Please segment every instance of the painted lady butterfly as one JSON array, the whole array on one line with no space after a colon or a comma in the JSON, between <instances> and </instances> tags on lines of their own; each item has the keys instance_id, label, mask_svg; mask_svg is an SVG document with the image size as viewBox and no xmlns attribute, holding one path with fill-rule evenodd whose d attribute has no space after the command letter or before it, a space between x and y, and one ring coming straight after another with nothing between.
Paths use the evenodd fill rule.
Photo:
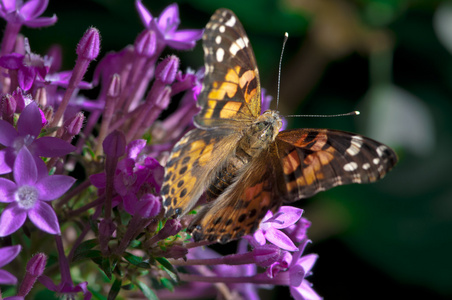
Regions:
<instances>
[{"instance_id":1,"label":"painted lady butterfly","mask_svg":"<svg viewBox=\"0 0 452 300\"><path fill-rule=\"evenodd\" d=\"M255 57L245 31L234 13L226 9L219 9L212 16L203 35L203 45L205 56L205 77L199 100L201 111L193 120L197 128L187 133L174 147L165 169L165 176L162 191L166 217L181 216L189 212L196 204L202 194L206 193L207 203L197 215L188 228L196 241L206 240L224 243L251 233L255 230L268 210L276 211L283 202L291 202L312 196L320 191L344 184L373 182L383 177L398 161L394 151L387 146L363 136L342 131L323 129L299 129L280 131L282 124L278 111L268 110L261 115L261 94L259 76Z\"/></svg>"}]
</instances>

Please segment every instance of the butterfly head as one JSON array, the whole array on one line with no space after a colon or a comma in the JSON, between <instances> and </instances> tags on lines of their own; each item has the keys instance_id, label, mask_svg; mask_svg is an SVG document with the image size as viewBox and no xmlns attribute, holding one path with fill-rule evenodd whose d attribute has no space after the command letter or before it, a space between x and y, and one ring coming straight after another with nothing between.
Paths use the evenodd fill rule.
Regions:
<instances>
[{"instance_id":1,"label":"butterfly head","mask_svg":"<svg viewBox=\"0 0 452 300\"><path fill-rule=\"evenodd\" d=\"M255 137L262 142L270 143L274 141L280 130L282 126L282 121L280 116L278 112L273 110L267 110L255 120L253 124L250 128L250 135Z\"/></svg>"}]
</instances>

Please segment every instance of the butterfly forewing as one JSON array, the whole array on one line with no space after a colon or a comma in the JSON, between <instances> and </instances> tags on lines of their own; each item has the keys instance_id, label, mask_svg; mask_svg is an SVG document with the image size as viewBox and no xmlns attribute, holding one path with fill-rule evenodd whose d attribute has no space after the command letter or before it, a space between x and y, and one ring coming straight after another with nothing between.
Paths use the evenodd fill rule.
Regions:
<instances>
[{"instance_id":1,"label":"butterfly forewing","mask_svg":"<svg viewBox=\"0 0 452 300\"><path fill-rule=\"evenodd\" d=\"M198 199L208 185L215 177L216 172L223 164L236 145L239 136L235 133L227 130L203 131L205 130L195 129L185 135L174 147L165 168L165 173L164 182L161 192L164 201L165 213L166 218L175 215L182 215L188 212L196 203Z\"/></svg>"},{"instance_id":2,"label":"butterfly forewing","mask_svg":"<svg viewBox=\"0 0 452 300\"><path fill-rule=\"evenodd\" d=\"M203 37L203 43L205 63L205 74L202 91L199 97L198 103L202 110L195 118L195 123L199 128L222 127L241 127L243 122L252 122L260 113L260 88L258 70L253 51L242 25L237 18L230 10L220 9L214 13L206 27Z\"/></svg>"},{"instance_id":3,"label":"butterfly forewing","mask_svg":"<svg viewBox=\"0 0 452 300\"><path fill-rule=\"evenodd\" d=\"M359 135L343 131L323 129L295 129L281 132L278 136L276 142L283 172L290 201L295 201L302 198L310 197L320 191L326 190L335 186L353 183L364 183L373 182L383 177L397 163L397 157L394 151L387 146L369 138Z\"/></svg>"}]
</instances>

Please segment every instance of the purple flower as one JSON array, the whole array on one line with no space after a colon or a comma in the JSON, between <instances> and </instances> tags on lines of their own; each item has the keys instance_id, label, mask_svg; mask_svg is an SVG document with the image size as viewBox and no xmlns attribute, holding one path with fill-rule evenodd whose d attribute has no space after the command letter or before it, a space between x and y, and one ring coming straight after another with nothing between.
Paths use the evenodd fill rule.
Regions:
<instances>
[{"instance_id":1,"label":"purple flower","mask_svg":"<svg viewBox=\"0 0 452 300\"><path fill-rule=\"evenodd\" d=\"M0 151L0 174L5 174L11 172L17 153L23 148L27 148L36 160L40 160L39 156L48 157L56 157L65 155L75 150L74 146L60 139L53 137L44 137L38 138L43 126L41 113L36 103L32 102L22 112L17 122L17 130L9 123L0 119L0 144L7 146Z\"/></svg>"},{"instance_id":2,"label":"purple flower","mask_svg":"<svg viewBox=\"0 0 452 300\"><path fill-rule=\"evenodd\" d=\"M178 7L176 3L170 5L162 12L158 18L153 18L150 12L141 2L141 0L136 0L136 7L144 26L148 29L153 29L157 32L159 40L163 41L165 45L167 45L175 49L182 50L187 50L193 48L197 40L199 40L202 36L203 30L177 30L180 23Z\"/></svg>"},{"instance_id":3,"label":"purple flower","mask_svg":"<svg viewBox=\"0 0 452 300\"><path fill-rule=\"evenodd\" d=\"M62 196L72 185L75 181L73 177L62 175L56 175L48 176L44 170L46 170L43 162L35 159L25 146L19 152L14 163L13 173L14 177L14 182L4 178L0 178L0 202L9 203L0 216L0 237L9 235L18 230L24 223L27 217L40 229L51 234L59 234L60 230L56 214L48 202Z\"/></svg>"},{"instance_id":4,"label":"purple flower","mask_svg":"<svg viewBox=\"0 0 452 300\"><path fill-rule=\"evenodd\" d=\"M282 206L275 215L269 210L266 215L261 222L259 229L253 235L254 239L258 244L262 246L268 241L281 248L286 250L293 251L297 251L298 249L290 238L284 233L280 230L288 227L296 223L300 218L302 214L303 210L301 209L289 206Z\"/></svg>"},{"instance_id":5,"label":"purple flower","mask_svg":"<svg viewBox=\"0 0 452 300\"><path fill-rule=\"evenodd\" d=\"M0 268L6 265L12 261L19 253L21 250L21 246L19 245L14 245L16 246L12 246L0 248ZM3 270L0 269L0 285L15 285L17 282L17 278L13 275L7 271Z\"/></svg>"},{"instance_id":6,"label":"purple flower","mask_svg":"<svg viewBox=\"0 0 452 300\"><path fill-rule=\"evenodd\" d=\"M50 67L51 61L45 57L43 58L36 54L27 51L26 55L15 53L4 55L0 59L0 66L6 69L13 70L17 70L17 80L20 88L26 91L30 89L32 86L36 77L40 78L42 82L46 76L48 72Z\"/></svg>"},{"instance_id":7,"label":"purple flower","mask_svg":"<svg viewBox=\"0 0 452 300\"><path fill-rule=\"evenodd\" d=\"M274 279L280 283L278 284L288 285L292 296L296 300L318 300L322 299L312 288L312 284L304 278L311 275L311 270L316 261L318 257L316 254L310 254L303 256L301 256L307 243L311 241L305 240L299 247L299 251L295 252L292 257L290 264L288 268L285 272L281 272L275 275Z\"/></svg>"},{"instance_id":8,"label":"purple flower","mask_svg":"<svg viewBox=\"0 0 452 300\"><path fill-rule=\"evenodd\" d=\"M299 243L307 239L307 229L311 226L311 222L308 220L302 217L294 224L284 229L285 232L294 242Z\"/></svg>"},{"instance_id":9,"label":"purple flower","mask_svg":"<svg viewBox=\"0 0 452 300\"><path fill-rule=\"evenodd\" d=\"M308 254L297 259L295 264L290 267L288 272L296 273L298 271L300 276L302 270L303 275L303 279L299 285L290 286L290 290L292 297L296 300L318 300L322 299L312 288L312 284L304 278L312 273L310 272L318 257L316 254Z\"/></svg>"},{"instance_id":10,"label":"purple flower","mask_svg":"<svg viewBox=\"0 0 452 300\"><path fill-rule=\"evenodd\" d=\"M74 286L74 284L69 280L65 281L63 280L59 285L55 285L52 280L48 277L44 275L41 275L38 280L48 289L55 292L59 295L61 299L76 299L76 295L81 292L83 293L83 300L90 300L92 296L91 292L89 292L87 286L87 282L83 282L78 284Z\"/></svg>"},{"instance_id":11,"label":"purple flower","mask_svg":"<svg viewBox=\"0 0 452 300\"><path fill-rule=\"evenodd\" d=\"M122 200L125 210L132 214L136 213L136 205L151 204L147 207L152 211L160 210L159 207L152 204L156 199L151 199L145 194L154 194L159 193L163 179L164 168L154 158L147 156L142 153L146 144L146 140L136 140L131 142L127 145L125 158L118 163L115 173L114 180L114 188L119 197L114 197L113 202L117 202L118 198ZM99 173L90 176L91 183L98 188L101 195L104 191L106 186L106 173ZM146 201L141 204L142 196L145 196ZM148 204L148 200L152 200Z\"/></svg>"},{"instance_id":12,"label":"purple flower","mask_svg":"<svg viewBox=\"0 0 452 300\"><path fill-rule=\"evenodd\" d=\"M31 0L24 3L22 0L1 0L0 5L0 16L8 22L21 24L29 27L36 28L41 27L50 26L56 23L57 18L54 14L51 18L45 17L38 18L44 12L48 5L49 0Z\"/></svg>"}]
</instances>

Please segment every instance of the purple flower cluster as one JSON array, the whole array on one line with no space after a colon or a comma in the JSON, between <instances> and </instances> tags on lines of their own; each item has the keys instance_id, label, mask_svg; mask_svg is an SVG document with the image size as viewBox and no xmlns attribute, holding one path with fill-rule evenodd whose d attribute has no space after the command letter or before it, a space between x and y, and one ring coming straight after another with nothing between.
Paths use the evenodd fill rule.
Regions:
<instances>
[{"instance_id":1,"label":"purple flower cluster","mask_svg":"<svg viewBox=\"0 0 452 300\"><path fill-rule=\"evenodd\" d=\"M71 70L61 71L61 49L56 45L45 55L33 53L27 38L19 34L22 25L34 28L55 25L57 17L41 17L48 5L48 0L0 0L0 15L7 23L0 47L0 89L2 94L0 110L0 284L9 286L1 291L10 296L4 299L25 299L32 290L44 287L64 299L91 299L92 295L108 293L108 299L134 297L139 292L148 298L163 297L215 297L219 291L214 284L222 284L224 298L258 299L257 289L277 285L288 286L294 299L320 299L306 279L318 257L312 254L302 255L308 240L306 232L311 223L302 217L302 209L284 206L275 213L268 212L257 231L239 241L237 253L221 255L199 243L193 242L185 230L192 216L179 219L165 219L160 194L166 160L173 145L189 130L193 128L192 118L199 110L196 104L203 78L203 70L180 70L180 59L175 55L160 57L165 49L191 50L202 36L203 29L180 29L179 9L176 4L169 5L157 18L152 15L140 0L134 2L145 29L136 35L135 43L99 58L100 32L95 28L88 28L74 48L78 58ZM165 118L160 117L175 95L180 99L178 107ZM94 60L98 60L91 83L83 80L87 71ZM86 97L82 91L99 85L99 94L93 99ZM272 98L263 94L263 107L267 107ZM19 270L25 270L24 275L18 276ZM37 280L43 285L34 287ZM105 288L106 278L111 281ZM30 249L38 252L32 256Z\"/></svg>"}]
</instances>

